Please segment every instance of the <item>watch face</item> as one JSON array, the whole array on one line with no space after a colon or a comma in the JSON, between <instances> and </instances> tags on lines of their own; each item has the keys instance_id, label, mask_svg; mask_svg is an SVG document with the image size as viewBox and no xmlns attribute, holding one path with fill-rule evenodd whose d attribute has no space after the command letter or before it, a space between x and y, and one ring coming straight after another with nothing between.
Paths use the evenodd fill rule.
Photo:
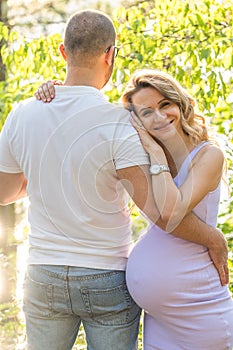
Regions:
<instances>
[{"instance_id":1,"label":"watch face","mask_svg":"<svg viewBox=\"0 0 233 350\"><path fill-rule=\"evenodd\" d=\"M150 171L151 174L155 174L155 175L160 173L161 172L161 168L159 164L155 164L151 166Z\"/></svg>"},{"instance_id":2,"label":"watch face","mask_svg":"<svg viewBox=\"0 0 233 350\"><path fill-rule=\"evenodd\" d=\"M166 173L166 171L170 172L170 170L168 166L163 164L153 164L150 168L150 174L155 175L160 174L160 173L165 171Z\"/></svg>"}]
</instances>

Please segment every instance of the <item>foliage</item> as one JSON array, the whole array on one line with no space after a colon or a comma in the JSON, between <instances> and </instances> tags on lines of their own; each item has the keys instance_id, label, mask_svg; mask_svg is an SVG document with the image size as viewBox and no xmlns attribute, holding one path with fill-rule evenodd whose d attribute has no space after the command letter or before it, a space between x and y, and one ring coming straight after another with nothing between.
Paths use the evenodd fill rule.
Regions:
<instances>
[{"instance_id":1,"label":"foliage","mask_svg":"<svg viewBox=\"0 0 233 350\"><path fill-rule=\"evenodd\" d=\"M20 37L17 32L9 31L5 26L1 25L0 28L0 40L2 33L2 38L7 42L2 46L1 53L2 59L6 67L6 81L0 82L0 104L1 118L2 122L12 108L15 102L33 96L36 87L43 81L48 78L53 79L59 75L63 80L65 73L65 64L60 58L58 52L58 48L61 38L59 34L47 37L42 36L29 42L28 43L24 37Z\"/></svg>"},{"instance_id":2,"label":"foliage","mask_svg":"<svg viewBox=\"0 0 233 350\"><path fill-rule=\"evenodd\" d=\"M116 27L120 34L119 41L122 48L121 53L124 59L117 61L117 72L121 71L123 75L123 81L127 80L132 72L139 68L150 67L167 70L195 94L199 102L210 116L214 115L213 108L217 106L222 110L223 106L229 111L229 105L221 102L227 99L232 90L233 42L232 34L232 1L201 0L193 2L185 2L181 0L166 0L162 1L152 1L145 1L127 10L122 7L116 13Z\"/></svg>"},{"instance_id":3,"label":"foliage","mask_svg":"<svg viewBox=\"0 0 233 350\"><path fill-rule=\"evenodd\" d=\"M19 307L16 302L12 302L12 303L5 304L1 304L0 307L0 338L1 348L4 350L8 349L11 350L15 349L17 344L18 345L23 343L21 342L24 342L24 326L20 319L19 318L19 311L20 311Z\"/></svg>"}]
</instances>

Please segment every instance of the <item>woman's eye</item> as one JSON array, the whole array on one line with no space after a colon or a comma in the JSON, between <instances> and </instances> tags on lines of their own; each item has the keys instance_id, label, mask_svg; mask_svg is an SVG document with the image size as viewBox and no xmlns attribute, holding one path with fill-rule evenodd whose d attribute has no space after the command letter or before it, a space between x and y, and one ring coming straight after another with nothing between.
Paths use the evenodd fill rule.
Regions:
<instances>
[{"instance_id":1,"label":"woman's eye","mask_svg":"<svg viewBox=\"0 0 233 350\"><path fill-rule=\"evenodd\" d=\"M141 117L146 117L150 116L153 112L152 110L147 110L141 113Z\"/></svg>"},{"instance_id":2,"label":"woman's eye","mask_svg":"<svg viewBox=\"0 0 233 350\"><path fill-rule=\"evenodd\" d=\"M165 102L164 102L160 105L160 109L161 108L167 107L171 105L171 102L167 101Z\"/></svg>"}]
</instances>

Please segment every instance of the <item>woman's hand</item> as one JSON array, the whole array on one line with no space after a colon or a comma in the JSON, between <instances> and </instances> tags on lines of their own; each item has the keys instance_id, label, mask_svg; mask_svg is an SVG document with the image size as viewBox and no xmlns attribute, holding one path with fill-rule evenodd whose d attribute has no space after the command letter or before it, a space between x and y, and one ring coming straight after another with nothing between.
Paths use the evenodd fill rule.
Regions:
<instances>
[{"instance_id":1,"label":"woman's hand","mask_svg":"<svg viewBox=\"0 0 233 350\"><path fill-rule=\"evenodd\" d=\"M167 162L165 158L164 153L161 147L148 132L143 125L141 121L132 110L131 112L131 116L130 121L131 123L137 131L139 135L141 142L145 150L150 156L154 156L159 153L159 154L163 155L164 165Z\"/></svg>"},{"instance_id":2,"label":"woman's hand","mask_svg":"<svg viewBox=\"0 0 233 350\"><path fill-rule=\"evenodd\" d=\"M54 85L63 85L63 83L59 80L52 80L54 81L49 80L41 85L35 93L34 96L35 96L37 100L41 100L44 102L51 102L52 100L55 96L55 90Z\"/></svg>"}]
</instances>

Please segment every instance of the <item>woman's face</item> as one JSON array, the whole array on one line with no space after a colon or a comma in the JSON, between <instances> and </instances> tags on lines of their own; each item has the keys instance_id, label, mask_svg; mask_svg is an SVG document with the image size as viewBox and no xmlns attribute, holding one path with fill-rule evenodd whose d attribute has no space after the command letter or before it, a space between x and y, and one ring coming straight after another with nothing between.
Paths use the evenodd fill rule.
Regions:
<instances>
[{"instance_id":1,"label":"woman's face","mask_svg":"<svg viewBox=\"0 0 233 350\"><path fill-rule=\"evenodd\" d=\"M159 140L164 141L177 135L177 131L179 134L183 133L181 126L180 119L180 110L178 106L173 102L167 99L160 93L155 89L151 87L146 87L148 88L143 88L132 96L132 101L137 115L140 119L144 126L150 134Z\"/></svg>"}]
</instances>

